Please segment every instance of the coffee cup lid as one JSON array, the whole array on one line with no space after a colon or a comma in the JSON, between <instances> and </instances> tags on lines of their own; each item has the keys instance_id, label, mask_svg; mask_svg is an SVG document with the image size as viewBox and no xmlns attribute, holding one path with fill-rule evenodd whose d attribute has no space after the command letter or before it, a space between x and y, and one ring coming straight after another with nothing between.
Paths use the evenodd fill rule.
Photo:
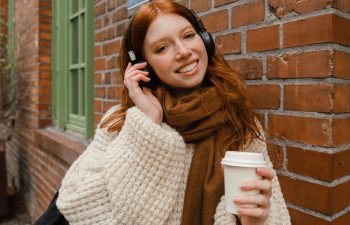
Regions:
<instances>
[{"instance_id":1,"label":"coffee cup lid","mask_svg":"<svg viewBox=\"0 0 350 225\"><path fill-rule=\"evenodd\" d=\"M243 152L233 151L227 151L224 158L222 159L221 163L224 165L234 166L245 167L266 167L266 163L265 161L262 153Z\"/></svg>"}]
</instances>

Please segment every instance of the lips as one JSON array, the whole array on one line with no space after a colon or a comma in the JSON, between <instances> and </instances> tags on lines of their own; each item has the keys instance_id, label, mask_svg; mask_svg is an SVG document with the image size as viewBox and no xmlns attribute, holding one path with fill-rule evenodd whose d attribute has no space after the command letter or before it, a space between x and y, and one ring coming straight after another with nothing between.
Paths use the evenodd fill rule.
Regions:
<instances>
[{"instance_id":1,"label":"lips","mask_svg":"<svg viewBox=\"0 0 350 225\"><path fill-rule=\"evenodd\" d=\"M196 62L193 62L189 64L187 64L187 65L180 68L181 69L176 70L176 72L181 73L186 73L191 71L197 66L198 62L199 61L194 61Z\"/></svg>"}]
</instances>

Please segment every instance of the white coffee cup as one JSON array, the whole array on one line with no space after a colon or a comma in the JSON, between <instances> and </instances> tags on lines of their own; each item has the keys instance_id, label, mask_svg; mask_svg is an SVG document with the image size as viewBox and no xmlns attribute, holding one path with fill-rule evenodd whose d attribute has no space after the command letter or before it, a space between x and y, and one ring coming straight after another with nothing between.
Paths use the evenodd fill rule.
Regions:
<instances>
[{"instance_id":1,"label":"white coffee cup","mask_svg":"<svg viewBox=\"0 0 350 225\"><path fill-rule=\"evenodd\" d=\"M247 191L242 191L239 186L246 181L261 179L261 176L256 174L256 168L261 167L266 167L266 163L262 154L260 153L243 152L233 151L227 151L224 158L222 159L221 163L224 167L225 196L226 206L226 211L233 214L237 214L237 207L235 203L234 205L233 199L237 197L253 195L259 194L257 190ZM248 204L240 205L240 207L245 207L249 208L256 207L256 205Z\"/></svg>"}]
</instances>

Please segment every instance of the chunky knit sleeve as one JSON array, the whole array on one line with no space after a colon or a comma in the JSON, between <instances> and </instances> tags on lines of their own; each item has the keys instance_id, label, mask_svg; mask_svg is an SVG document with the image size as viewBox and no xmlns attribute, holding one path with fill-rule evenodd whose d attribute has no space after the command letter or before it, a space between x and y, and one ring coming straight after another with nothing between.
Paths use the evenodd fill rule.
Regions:
<instances>
[{"instance_id":1,"label":"chunky knit sleeve","mask_svg":"<svg viewBox=\"0 0 350 225\"><path fill-rule=\"evenodd\" d=\"M285 201L283 197L277 176L275 176L272 181L272 193L271 200L270 215L264 225L291 225L290 217L286 205ZM232 224L236 225L236 221L233 215L226 212L225 209L224 197L223 197L217 208L215 218L215 225L227 225ZM247 147L242 149L243 151L252 152L258 152L262 153L269 168L272 168L273 166L268 155L265 141L263 141L256 139Z\"/></svg>"},{"instance_id":2,"label":"chunky knit sleeve","mask_svg":"<svg viewBox=\"0 0 350 225\"><path fill-rule=\"evenodd\" d=\"M106 132L100 129L99 141L95 138L86 151L71 167L63 180L57 204L58 208L72 225L103 224L165 224L176 203L176 199L179 195L180 185L184 175L186 154L185 144L181 136L166 124L157 125L137 108L133 107L127 110L125 124L117 136L106 136Z\"/></svg>"},{"instance_id":3,"label":"chunky knit sleeve","mask_svg":"<svg viewBox=\"0 0 350 225\"><path fill-rule=\"evenodd\" d=\"M186 161L185 144L181 136L174 130L165 124L159 126L146 116L137 108L134 107L128 110L125 123L123 128L116 139L112 142L108 149L105 162L106 170L105 175L106 185L113 207L113 219L112 224L164 224L168 218L170 213L174 207L184 172L185 162Z\"/></svg>"}]
</instances>

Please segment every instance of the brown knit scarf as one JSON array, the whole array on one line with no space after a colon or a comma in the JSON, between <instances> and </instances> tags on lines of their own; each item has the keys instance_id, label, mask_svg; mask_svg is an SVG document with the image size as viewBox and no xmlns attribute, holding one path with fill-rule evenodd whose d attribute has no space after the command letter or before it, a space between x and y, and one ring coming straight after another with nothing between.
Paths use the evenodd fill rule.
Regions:
<instances>
[{"instance_id":1,"label":"brown knit scarf","mask_svg":"<svg viewBox=\"0 0 350 225\"><path fill-rule=\"evenodd\" d=\"M162 90L162 95L158 95L163 103L164 116L164 120L181 134L187 143L193 143L196 145L189 173L185 195L185 199L183 213L182 225L210 225L214 224L214 216L216 209L221 197L224 193L223 175L220 163L224 153L222 141L224 132L223 129L218 129L218 127L227 121L224 115L223 104L214 87L210 87L192 92L191 94L178 98L171 95L168 91Z\"/></svg>"}]
</instances>

